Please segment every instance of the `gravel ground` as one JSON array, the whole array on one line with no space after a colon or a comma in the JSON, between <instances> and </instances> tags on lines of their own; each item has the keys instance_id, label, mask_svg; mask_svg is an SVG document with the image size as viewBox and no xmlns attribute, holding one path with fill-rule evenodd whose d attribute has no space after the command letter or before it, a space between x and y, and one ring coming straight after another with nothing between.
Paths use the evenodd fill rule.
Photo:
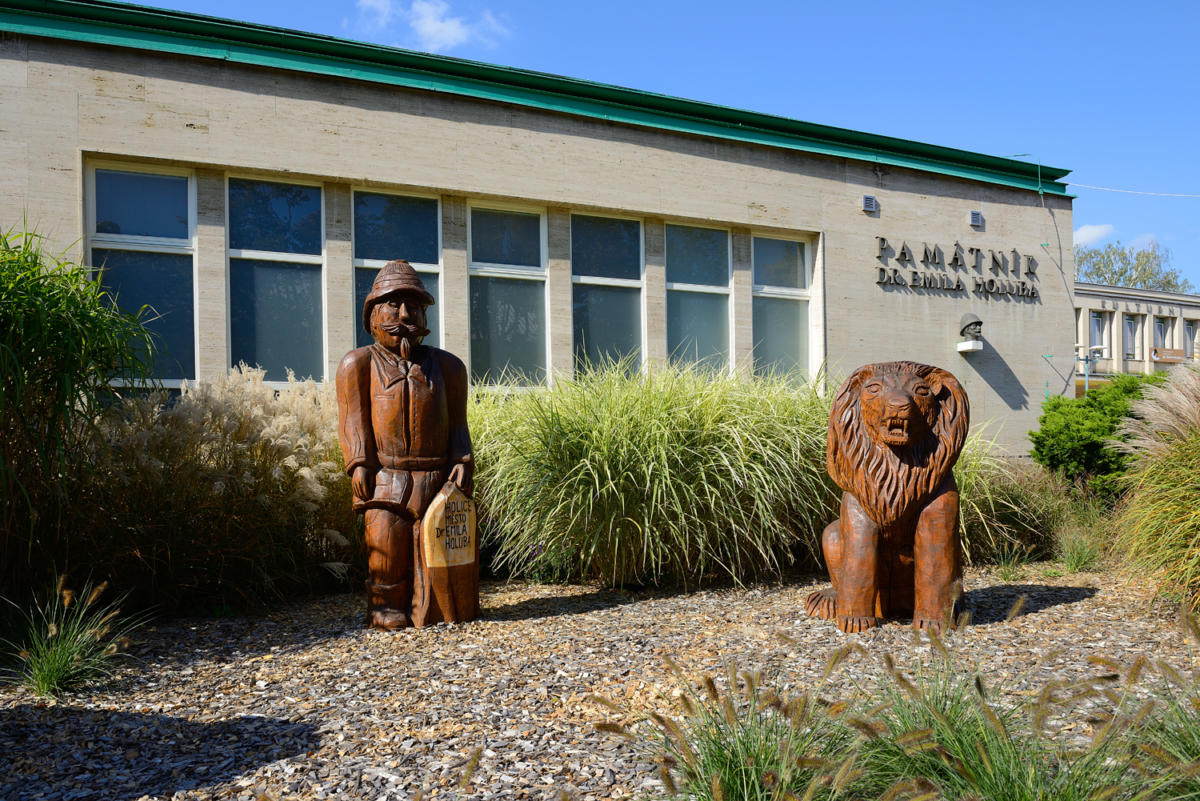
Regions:
<instances>
[{"instance_id":1,"label":"gravel ground","mask_svg":"<svg viewBox=\"0 0 1200 801\"><path fill-rule=\"evenodd\" d=\"M104 687L46 702L17 687L0 687L0 799L260 799L561 798L588 799L646 797L658 789L657 771L646 751L593 725L618 716L590 699L595 693L633 711L672 710L680 686L665 664L669 656L690 676L725 674L727 664L762 672L766 683L790 695L811 688L828 698L857 696L880 672L885 652L910 670L935 659L929 643L900 622L852 637L803 613L807 593L826 584L810 579L769 586L678 594L616 592L581 586L484 584L482 618L470 624L388 633L364 630L362 597L338 596L285 605L267 617L163 622L144 632L132 662ZM1022 583L1006 584L975 570L967 576L969 625L947 638L961 665L980 672L989 686L1020 696L1053 679L1076 680L1112 671L1092 656L1129 664L1140 656L1195 670L1197 657L1172 611L1154 603L1146 589L1099 574L1048 578L1035 565ZM821 677L832 654L848 642L862 646L822 686ZM1059 720L1064 736L1085 736L1087 724ZM476 751L479 761L464 789L459 782ZM1022 594L1027 601L1015 620L1005 615Z\"/></svg>"}]
</instances>

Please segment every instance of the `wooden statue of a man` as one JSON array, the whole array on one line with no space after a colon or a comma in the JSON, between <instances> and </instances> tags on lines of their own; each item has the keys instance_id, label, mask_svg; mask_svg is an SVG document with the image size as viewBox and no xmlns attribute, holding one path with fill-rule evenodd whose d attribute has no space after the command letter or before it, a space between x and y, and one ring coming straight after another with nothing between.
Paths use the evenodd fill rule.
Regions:
<instances>
[{"instance_id":1,"label":"wooden statue of a man","mask_svg":"<svg viewBox=\"0 0 1200 801\"><path fill-rule=\"evenodd\" d=\"M349 352L340 363L336 378L339 413L339 435L348 474L351 478L355 510L364 511L369 575L367 582L369 626L390 630L444 621L457 622L474 618L478 608L478 567L476 542L474 562L449 574L451 588L442 587L441 597L455 596L453 601L430 608L429 580L420 547L421 519L448 481L470 495L473 476L472 452L466 416L467 374L463 361L443 350L420 344L428 332L425 309L435 301L408 262L390 261L379 272L364 303L362 322L376 342ZM444 571L438 578L444 584L448 578Z\"/></svg>"}]
</instances>

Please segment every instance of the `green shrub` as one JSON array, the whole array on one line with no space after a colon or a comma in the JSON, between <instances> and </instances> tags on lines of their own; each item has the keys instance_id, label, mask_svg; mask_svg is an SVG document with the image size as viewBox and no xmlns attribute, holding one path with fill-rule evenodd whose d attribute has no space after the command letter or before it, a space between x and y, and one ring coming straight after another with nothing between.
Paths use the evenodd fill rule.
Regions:
<instances>
[{"instance_id":1,"label":"green shrub","mask_svg":"<svg viewBox=\"0 0 1200 801\"><path fill-rule=\"evenodd\" d=\"M293 380L279 391L263 383L263 371L242 367L214 382L186 387L172 403L157 395L129 398L100 419L101 442L86 456L88 469L75 476L70 521L75 533L68 557L70 565L86 565L133 591L138 604L154 604L164 611L215 612L244 607L324 587L333 573L344 575L354 553L355 520L337 438L337 412L333 386Z\"/></svg>"},{"instance_id":2,"label":"green shrub","mask_svg":"<svg viewBox=\"0 0 1200 801\"><path fill-rule=\"evenodd\" d=\"M136 382L144 379L151 337L136 315L122 313L85 268L43 252L41 238L34 233L0 233L0 584L11 594L25 593L39 581L51 578L74 533L62 525L62 515L71 499L63 473L79 468L79 451L93 440L95 417L114 397L111 381Z\"/></svg>"},{"instance_id":3,"label":"green shrub","mask_svg":"<svg viewBox=\"0 0 1200 801\"><path fill-rule=\"evenodd\" d=\"M55 696L109 676L114 672L117 660L128 647L130 635L145 623L145 617L120 617L120 600L102 604L100 600L108 583L94 586L87 582L78 593L64 587L60 579L55 592L43 603L34 603L30 611L24 611L10 600L22 619L24 630L17 640L3 643L16 659L15 679L39 696Z\"/></svg>"},{"instance_id":4,"label":"green shrub","mask_svg":"<svg viewBox=\"0 0 1200 801\"><path fill-rule=\"evenodd\" d=\"M1029 433L1033 446L1031 454L1033 459L1059 476L1110 503L1115 500L1120 490L1120 477L1127 465L1127 457L1111 445L1111 440L1122 420L1129 412L1131 403L1139 398L1145 385L1163 381L1161 375L1147 376L1120 375L1114 377L1109 384L1092 389L1081 399L1051 397L1044 402L1038 430Z\"/></svg>"},{"instance_id":5,"label":"green shrub","mask_svg":"<svg viewBox=\"0 0 1200 801\"><path fill-rule=\"evenodd\" d=\"M744 580L778 571L798 541L816 549L820 530L834 517L833 489L823 466L829 398L813 385L798 385L784 377L745 379L668 366L633 375L620 364L587 371L540 391L477 391L470 409L470 422L479 470L477 495L500 565L517 573L558 579L603 581L612 585L670 582L692 583L710 574Z\"/></svg>"}]
</instances>

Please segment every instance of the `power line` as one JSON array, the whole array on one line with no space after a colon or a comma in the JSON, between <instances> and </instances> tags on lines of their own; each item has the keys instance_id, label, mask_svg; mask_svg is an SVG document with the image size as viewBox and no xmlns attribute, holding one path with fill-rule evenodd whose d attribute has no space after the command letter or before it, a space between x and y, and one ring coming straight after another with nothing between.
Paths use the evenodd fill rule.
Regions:
<instances>
[{"instance_id":1,"label":"power line","mask_svg":"<svg viewBox=\"0 0 1200 801\"><path fill-rule=\"evenodd\" d=\"M1164 197L1200 198L1200 194L1165 193L1133 190L1122 189L1094 186L1068 182L1070 186L1075 187L1103 191L1131 194Z\"/></svg>"}]
</instances>

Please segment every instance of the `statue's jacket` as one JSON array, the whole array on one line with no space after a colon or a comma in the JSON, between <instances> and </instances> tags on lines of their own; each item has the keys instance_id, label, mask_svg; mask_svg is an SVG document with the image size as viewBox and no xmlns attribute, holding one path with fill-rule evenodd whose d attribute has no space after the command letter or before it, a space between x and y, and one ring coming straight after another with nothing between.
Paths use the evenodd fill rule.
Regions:
<instances>
[{"instance_id":1,"label":"statue's jacket","mask_svg":"<svg viewBox=\"0 0 1200 801\"><path fill-rule=\"evenodd\" d=\"M339 409L339 437L348 474L363 465L375 474L374 496L368 501L355 498L355 510L382 508L419 517L447 477L450 465L471 462L471 446L466 418L467 374L464 362L445 350L423 345L410 363L377 343L350 351L340 363L336 378Z\"/></svg>"}]
</instances>

